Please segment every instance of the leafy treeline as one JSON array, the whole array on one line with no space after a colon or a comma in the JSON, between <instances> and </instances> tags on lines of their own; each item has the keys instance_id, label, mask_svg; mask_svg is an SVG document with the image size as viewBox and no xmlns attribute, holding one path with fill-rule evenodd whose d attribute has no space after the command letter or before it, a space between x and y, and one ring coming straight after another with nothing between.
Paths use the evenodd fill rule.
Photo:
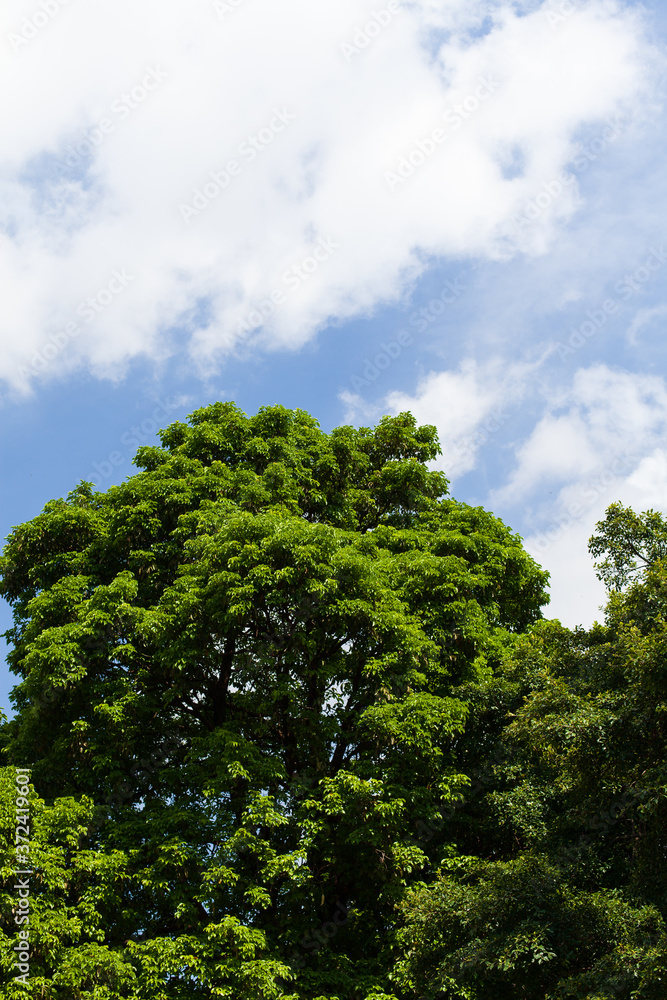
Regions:
<instances>
[{"instance_id":1,"label":"leafy treeline","mask_svg":"<svg viewBox=\"0 0 667 1000\"><path fill-rule=\"evenodd\" d=\"M667 523L655 512L639 516L615 503L589 545L602 578L619 583L635 578L629 589L610 593L604 624L569 632L557 622L540 621L518 638L492 679L459 687L455 693L469 704L469 723L457 748L457 766L479 778L446 828L454 849L438 871L410 886L402 902L395 979L408 997L472 997L478 1000L521 998L663 1000L667 995L667 643L667 565L662 564Z\"/></svg>"},{"instance_id":2,"label":"leafy treeline","mask_svg":"<svg viewBox=\"0 0 667 1000\"><path fill-rule=\"evenodd\" d=\"M542 618L547 578L500 519L449 498L446 477L428 467L440 451L434 427L418 427L410 413L383 419L375 429L340 427L327 436L305 412L269 406L249 419L233 404L219 402L160 432L162 447L139 449L135 476L101 494L85 483L11 533L1 563L1 592L14 608L10 663L18 678L15 718L0 727L0 834L3 885L0 897L0 975L3 996L66 1000L231 998L235 1000L408 1000L537 998L664 998L667 994L667 860L665 731L667 528L660 516L612 507L591 544L602 575L613 588L605 624L574 633ZM31 769L30 971L26 983L14 980L18 941L15 836L16 768Z\"/></svg>"}]
</instances>

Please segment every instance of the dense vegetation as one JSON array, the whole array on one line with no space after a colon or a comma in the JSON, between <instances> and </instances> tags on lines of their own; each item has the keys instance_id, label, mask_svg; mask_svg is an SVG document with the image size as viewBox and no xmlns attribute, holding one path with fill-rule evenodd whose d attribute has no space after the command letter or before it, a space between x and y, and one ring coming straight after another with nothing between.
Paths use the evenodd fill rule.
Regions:
<instances>
[{"instance_id":1,"label":"dense vegetation","mask_svg":"<svg viewBox=\"0 0 667 1000\"><path fill-rule=\"evenodd\" d=\"M614 998L653 1000L667 996L666 658L667 526L660 516L611 507L590 548L611 591L604 625L572 632L542 618L547 578L500 519L449 498L445 476L428 468L439 449L434 427L418 427L409 414L383 419L375 429L342 427L328 435L304 412L270 406L249 419L232 404L214 404L161 432L162 448L140 448L135 476L101 494L85 483L10 534L0 566L0 591L14 608L11 665L18 677L15 718L0 727L0 842L3 884L0 896L0 978L4 996L66 1000L231 998L235 1000L382 1000ZM31 768L30 972L25 982L17 981L16 768Z\"/></svg>"}]
</instances>

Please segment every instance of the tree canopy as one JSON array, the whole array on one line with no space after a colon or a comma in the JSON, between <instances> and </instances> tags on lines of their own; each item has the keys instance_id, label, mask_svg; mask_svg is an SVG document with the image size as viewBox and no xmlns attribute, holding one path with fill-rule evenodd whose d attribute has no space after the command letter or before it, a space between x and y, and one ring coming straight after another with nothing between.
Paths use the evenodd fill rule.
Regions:
<instances>
[{"instance_id":1,"label":"tree canopy","mask_svg":"<svg viewBox=\"0 0 667 1000\"><path fill-rule=\"evenodd\" d=\"M34 900L34 952L30 980L48 996L274 996L365 995L384 983L399 902L410 879L440 861L445 837L420 845L415 822L437 823L468 780L456 767L455 743L469 711L454 689L491 675L511 637L539 616L546 577L499 519L448 498L446 478L427 465L440 451L434 427L418 427L409 414L383 419L375 429L342 427L327 436L306 413L270 406L249 419L232 404L214 404L161 432L162 447L138 450L138 474L100 494L84 483L10 534L2 563L2 592L14 607L11 666L21 679L14 695L18 714L1 732L7 763L30 768L35 792L35 828L45 851L43 881Z\"/></svg>"},{"instance_id":2,"label":"tree canopy","mask_svg":"<svg viewBox=\"0 0 667 1000\"><path fill-rule=\"evenodd\" d=\"M667 883L665 817L666 573L661 560L667 530L661 515L611 508L590 546L612 591L603 625L573 632L542 618L547 577L498 517L450 498L446 477L430 465L440 452L436 432L405 413L368 428L339 427L327 435L308 414L274 406L247 417L232 403L216 403L161 431L159 448L139 448L135 476L101 493L85 482L10 534L0 565L0 591L14 608L10 661L17 678L15 718L0 725L0 843L4 844L0 922L0 978L5 996L65 1000L171 1000L212 996L254 1000L486 1000L556 998L652 1000L665 996ZM30 972L25 983L14 979L17 941L15 870L25 856L15 843L16 768L30 768Z\"/></svg>"}]
</instances>

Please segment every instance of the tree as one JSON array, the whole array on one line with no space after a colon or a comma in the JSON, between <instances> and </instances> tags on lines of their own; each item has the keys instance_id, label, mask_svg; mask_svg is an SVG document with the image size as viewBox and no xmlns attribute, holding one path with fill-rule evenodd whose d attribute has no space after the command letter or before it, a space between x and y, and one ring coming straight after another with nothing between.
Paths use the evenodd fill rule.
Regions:
<instances>
[{"instance_id":1,"label":"tree","mask_svg":"<svg viewBox=\"0 0 667 1000\"><path fill-rule=\"evenodd\" d=\"M608 1000L656 1000L665 996L667 965L667 570L661 556L666 523L655 511L638 514L614 504L591 541L592 553L609 556L599 569L611 589L603 625L571 631L554 622L536 622L519 638L491 679L467 685L470 718L456 761L470 775L473 761L481 778L466 791L449 827L456 847L441 865L436 878L410 887L401 904L403 918L393 979L403 995L429 1000L444 997L471 997L475 1000Z\"/></svg>"},{"instance_id":2,"label":"tree","mask_svg":"<svg viewBox=\"0 0 667 1000\"><path fill-rule=\"evenodd\" d=\"M426 465L440 453L434 427L418 427L410 414L383 419L375 429L340 427L328 435L304 412L269 406L249 419L235 405L218 403L161 432L162 448L140 448L134 462L142 472L100 494L85 482L11 533L1 564L1 592L14 606L11 666L21 679L14 696L18 714L0 732L11 786L14 766L31 767L36 815L36 917L31 979L34 997L210 997L379 998L385 986L400 902L410 882L431 871L448 851L447 812L469 780L456 766L456 743L469 710L455 690L490 677L518 633L540 617L546 577L499 519L448 498L446 478ZM5 895L1 947L8 956L15 942ZM41 856L57 858L50 870Z\"/></svg>"},{"instance_id":3,"label":"tree","mask_svg":"<svg viewBox=\"0 0 667 1000\"><path fill-rule=\"evenodd\" d=\"M418 997L422 1000L595 1000L611 998L658 1000L664 996L664 978L667 971L667 935L661 913L651 905L633 905L614 889L587 890L547 857L527 852L511 860L490 862L477 858L453 858L430 886L413 886L403 906L408 922L399 939L405 957L397 963L394 978L402 996Z\"/></svg>"},{"instance_id":4,"label":"tree","mask_svg":"<svg viewBox=\"0 0 667 1000\"><path fill-rule=\"evenodd\" d=\"M597 533L589 540L589 552L595 557L606 556L596 563L597 575L610 589L619 590L639 574L667 556L667 522L661 514L652 510L638 514L616 502L607 509L605 519L596 524Z\"/></svg>"}]
</instances>

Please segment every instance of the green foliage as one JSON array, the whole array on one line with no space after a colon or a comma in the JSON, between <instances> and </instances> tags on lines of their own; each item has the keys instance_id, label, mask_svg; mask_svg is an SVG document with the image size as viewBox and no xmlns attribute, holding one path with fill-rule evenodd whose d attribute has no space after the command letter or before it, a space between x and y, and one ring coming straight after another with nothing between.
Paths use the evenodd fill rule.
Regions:
<instances>
[{"instance_id":1,"label":"green foliage","mask_svg":"<svg viewBox=\"0 0 667 1000\"><path fill-rule=\"evenodd\" d=\"M118 850L109 843L102 849L87 846L95 815L92 801L61 798L50 806L35 794L31 794L30 903L30 973L27 985L12 983L18 928L15 924L14 829L15 769L7 766L0 770L0 844L4 890L0 896L0 964L5 984L3 996L85 1000L128 998L160 998L203 996L244 998L285 996L277 981L290 976L287 966L269 957L264 933L248 928L229 915L208 922L189 934L163 935L124 940L121 934L115 941L108 933L113 914L127 923L132 898L144 898L151 874L135 865L136 846ZM168 854L176 854L173 841Z\"/></svg>"},{"instance_id":2,"label":"green foliage","mask_svg":"<svg viewBox=\"0 0 667 1000\"><path fill-rule=\"evenodd\" d=\"M489 686L517 635L539 618L546 578L499 519L446 497L446 478L426 466L440 451L433 427L418 427L409 414L383 419L376 429L342 427L326 436L308 414L270 406L249 419L232 404L217 403L162 431L162 447L138 450L138 474L101 495L85 483L12 532L0 565L2 594L14 605L11 666L21 680L14 693L17 717L0 729L9 785L14 765L31 768L34 787L35 949L30 981L33 996L63 998L291 997L295 1000L378 1000L392 989L387 979L402 902L411 883L431 875L451 851L449 820L470 781L459 752L476 692ZM11 954L11 887L4 896L2 949ZM5 816L8 851L12 822Z\"/></svg>"},{"instance_id":3,"label":"green foliage","mask_svg":"<svg viewBox=\"0 0 667 1000\"><path fill-rule=\"evenodd\" d=\"M588 892L573 885L560 868L543 856L527 853L509 862L491 862L473 858L458 858L447 864L432 886L412 888L404 905L407 921L398 939L407 957L398 963L394 977L401 989L424 1000L466 996L481 1000L561 1000L565 998L660 997L660 967L667 958L667 932L659 911L652 906L634 907L613 889Z\"/></svg>"},{"instance_id":4,"label":"green foliage","mask_svg":"<svg viewBox=\"0 0 667 1000\"><path fill-rule=\"evenodd\" d=\"M198 997L277 1000L664 1000L667 978L667 527L661 515L612 505L589 546L611 591L603 625L574 632L540 618L546 578L499 519L448 498L446 478L427 467L439 450L434 428L419 428L409 414L383 419L376 429L341 427L326 436L308 414L271 406L249 419L232 404L215 404L162 431L162 447L139 449L136 476L102 494L85 483L12 532L1 562L1 592L14 606L10 661L20 681L15 691L16 718L0 726L5 766L0 769L0 974L4 996L64 1000L194 1000ZM30 974L26 985L13 979L17 940L15 766L31 768Z\"/></svg>"},{"instance_id":5,"label":"green foliage","mask_svg":"<svg viewBox=\"0 0 667 1000\"><path fill-rule=\"evenodd\" d=\"M660 556L664 525L659 515L637 515L613 505L592 544L594 552L615 551L616 572L630 551L617 524L643 529L644 567L626 590L611 592L604 626L571 632L554 622L538 622L511 644L493 678L456 689L460 697L467 693L469 720L456 758L472 780L449 826L457 847L441 864L436 878L409 888L401 904L403 924L398 935L393 979L401 996L426 1000L468 996L480 1000L603 1000L656 1000L667 995L667 941L667 573ZM610 575L607 582L615 588L628 580Z\"/></svg>"},{"instance_id":6,"label":"green foliage","mask_svg":"<svg viewBox=\"0 0 667 1000\"><path fill-rule=\"evenodd\" d=\"M661 515L612 505L589 546L611 591L603 625L572 631L540 617L546 577L498 518L450 499L445 477L427 466L439 452L435 431L404 413L371 429L338 428L327 436L307 413L270 406L249 419L232 404L214 404L161 432L162 447L139 449L136 476L102 494L84 483L12 532L0 564L0 590L14 607L10 660L17 677L15 719L0 726L4 765L0 770L0 976L4 996L54 1000L181 1000L214 997L265 1000L664 1000L667 976L667 525ZM15 871L24 861L16 845L16 767L30 767L30 973L26 984L14 980L19 933Z\"/></svg>"},{"instance_id":7,"label":"green foliage","mask_svg":"<svg viewBox=\"0 0 667 1000\"><path fill-rule=\"evenodd\" d=\"M606 556L596 566L599 578L610 588L619 590L640 572L650 567L667 556L667 522L661 514L652 510L638 514L618 502L608 508L605 519L596 525L597 533L589 540L589 551L595 557Z\"/></svg>"}]
</instances>

